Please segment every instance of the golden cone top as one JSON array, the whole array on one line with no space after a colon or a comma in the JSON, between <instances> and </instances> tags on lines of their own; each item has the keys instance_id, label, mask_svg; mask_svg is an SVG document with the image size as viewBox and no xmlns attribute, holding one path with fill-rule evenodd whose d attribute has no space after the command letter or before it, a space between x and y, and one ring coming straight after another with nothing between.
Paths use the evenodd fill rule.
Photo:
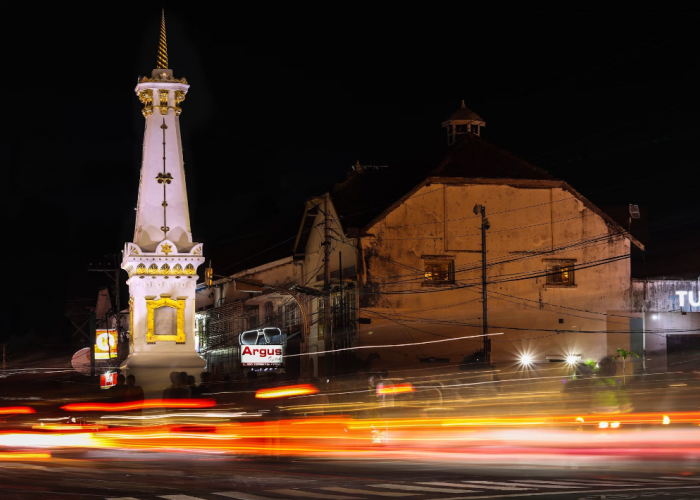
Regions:
<instances>
[{"instance_id":1,"label":"golden cone top","mask_svg":"<svg viewBox=\"0 0 700 500\"><path fill-rule=\"evenodd\" d=\"M166 40L166 30L164 14L164 8L162 14L158 52L157 63L157 69L168 69L167 45Z\"/></svg>"}]
</instances>

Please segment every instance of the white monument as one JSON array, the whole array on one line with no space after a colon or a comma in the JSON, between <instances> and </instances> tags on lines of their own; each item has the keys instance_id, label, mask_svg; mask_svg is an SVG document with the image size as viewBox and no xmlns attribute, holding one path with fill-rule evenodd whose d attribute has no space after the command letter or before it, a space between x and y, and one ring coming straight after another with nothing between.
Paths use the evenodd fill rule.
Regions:
<instances>
[{"instance_id":1,"label":"white monument","mask_svg":"<svg viewBox=\"0 0 700 500\"><path fill-rule=\"evenodd\" d=\"M170 385L169 375L171 371L185 371L198 377L206 362L197 354L194 335L197 268L204 262L203 245L192 241L179 124L180 106L189 88L185 79L176 79L168 66L164 16L162 17L157 69L152 70L151 78L142 77L134 90L144 105L142 112L146 120L143 148L143 155L133 243L126 243L121 267L127 271L130 296L130 354L121 368L136 377L136 383L145 389L147 396L160 397L159 391Z\"/></svg>"}]
</instances>

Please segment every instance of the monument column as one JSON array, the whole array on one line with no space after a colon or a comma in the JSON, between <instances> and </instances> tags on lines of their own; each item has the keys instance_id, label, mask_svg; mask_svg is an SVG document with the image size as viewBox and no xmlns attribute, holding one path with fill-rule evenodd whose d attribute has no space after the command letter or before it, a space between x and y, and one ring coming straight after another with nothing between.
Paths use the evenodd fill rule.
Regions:
<instances>
[{"instance_id":1,"label":"monument column","mask_svg":"<svg viewBox=\"0 0 700 500\"><path fill-rule=\"evenodd\" d=\"M161 391L170 384L169 375L170 371L185 371L196 376L204 369L205 361L197 355L194 334L197 269L204 261L202 244L192 242L179 123L180 105L190 87L184 78L176 79L168 68L165 23L163 14L161 28L157 67L150 76L139 79L135 92L144 106L142 112L146 121L134 238L132 243L126 243L123 253L122 268L127 271L130 296L130 354L121 368L136 377L136 384L142 386L148 397L160 397Z\"/></svg>"}]
</instances>

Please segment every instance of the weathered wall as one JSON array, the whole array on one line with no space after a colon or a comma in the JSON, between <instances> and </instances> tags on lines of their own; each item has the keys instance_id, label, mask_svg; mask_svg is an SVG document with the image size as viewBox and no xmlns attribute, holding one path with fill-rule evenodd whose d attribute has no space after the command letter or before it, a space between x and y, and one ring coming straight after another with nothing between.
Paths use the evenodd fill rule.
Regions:
<instances>
[{"instance_id":1,"label":"weathered wall","mask_svg":"<svg viewBox=\"0 0 700 500\"><path fill-rule=\"evenodd\" d=\"M698 303L700 286L696 280L651 279L649 280L633 280L632 310L643 313L644 321L644 351L646 370L653 372L659 372L669 370L678 370L688 368L687 364L676 359L668 359L668 335L700 335L700 306L691 304ZM678 291L689 292L684 295L682 307ZM692 355L687 359L693 359Z\"/></svg>"},{"instance_id":2,"label":"weathered wall","mask_svg":"<svg viewBox=\"0 0 700 500\"><path fill-rule=\"evenodd\" d=\"M362 238L364 280L368 286L362 316L372 316L372 325L362 325L359 341L363 346L421 342L481 333L481 219L473 214L474 204L484 204L491 227L487 236L489 293L488 306L490 332L504 334L493 338L492 361L517 361L519 355L526 352L539 359L554 355L579 354L584 358L599 359L620 347L628 347L626 335L608 341L608 330L629 331L629 318L612 318L605 315L608 310L629 311L630 293L630 268L628 259L597 265L600 260L629 254L629 241L608 226L603 219L562 188L525 188L494 184L469 184L453 185L432 184L423 187L367 231L370 235ZM419 358L444 357L454 363L481 348L481 341L460 341L411 346L400 350L378 349L384 366L392 368L417 364ZM454 259L456 284L446 287L424 286L424 264L426 255ZM576 286L557 287L546 284L545 271L547 258L576 259ZM577 333L557 334L556 330L572 330Z\"/></svg>"},{"instance_id":3,"label":"weathered wall","mask_svg":"<svg viewBox=\"0 0 700 500\"><path fill-rule=\"evenodd\" d=\"M631 305L632 310L641 312L648 311L664 312L675 311L680 311L680 302L679 297L676 292L681 291L692 292L694 301L696 304L699 298L698 294L700 287L699 280L684 280L662 279L638 280L636 279L632 281L633 292ZM683 309L687 312L700 312L700 306L691 306L688 295L685 295Z\"/></svg>"}]
</instances>

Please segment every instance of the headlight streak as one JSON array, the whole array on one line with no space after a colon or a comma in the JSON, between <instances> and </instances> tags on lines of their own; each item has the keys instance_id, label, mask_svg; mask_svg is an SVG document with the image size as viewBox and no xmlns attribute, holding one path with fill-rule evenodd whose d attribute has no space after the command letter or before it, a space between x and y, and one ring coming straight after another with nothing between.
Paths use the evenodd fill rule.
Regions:
<instances>
[{"instance_id":1,"label":"headlight streak","mask_svg":"<svg viewBox=\"0 0 700 500\"><path fill-rule=\"evenodd\" d=\"M503 335L503 333L488 333L486 334L482 334L436 340L410 343L385 345L358 346L322 351L315 351L311 353L292 354L283 356L283 358L306 356L354 350L365 349L391 348L412 346L448 342L476 338Z\"/></svg>"},{"instance_id":2,"label":"headlight streak","mask_svg":"<svg viewBox=\"0 0 700 500\"><path fill-rule=\"evenodd\" d=\"M677 422L700 423L700 412L677 412L664 415L660 413L615 414L615 422L609 420L610 415L596 414L586 416L586 423L577 420L577 415L462 418L379 418L360 420L344 417L316 417L303 419L269 420L252 422L240 421L202 426L200 433L197 426L162 425L116 428L95 432L60 433L30 432L0 433L0 446L20 448L17 452L28 453L27 448L60 448L67 447L221 455L260 455L283 454L299 456L371 456L455 457L479 456L484 457L515 453L542 454L611 455L678 454L700 453L700 436L678 428L661 429L658 424L664 416ZM628 446L619 440L610 440L606 433L587 433L577 429L587 427L594 430L604 423L609 424L605 429L610 430L632 423L648 424L651 429L639 435ZM390 432L391 442L372 443L374 430ZM4 456L15 456L6 448L0 448Z\"/></svg>"},{"instance_id":3,"label":"headlight streak","mask_svg":"<svg viewBox=\"0 0 700 500\"><path fill-rule=\"evenodd\" d=\"M107 415L100 417L103 419L114 419L137 420L155 420L159 419L184 417L193 418L214 418L223 419L245 417L257 417L262 416L262 413L255 413L239 412L237 413L175 413L160 415L134 416L124 415Z\"/></svg>"},{"instance_id":4,"label":"headlight streak","mask_svg":"<svg viewBox=\"0 0 700 500\"><path fill-rule=\"evenodd\" d=\"M209 408L217 406L215 400L211 399L192 400L180 399L175 399L171 400L147 400L138 402L120 403L75 403L62 406L61 409L68 411L123 411L149 409L170 408L181 408L185 409L200 408Z\"/></svg>"},{"instance_id":5,"label":"headlight streak","mask_svg":"<svg viewBox=\"0 0 700 500\"><path fill-rule=\"evenodd\" d=\"M27 460L46 459L50 459L52 455L49 453L32 453L16 452L11 453L0 453L0 460L19 461Z\"/></svg>"},{"instance_id":6,"label":"headlight streak","mask_svg":"<svg viewBox=\"0 0 700 500\"><path fill-rule=\"evenodd\" d=\"M413 392L415 391L414 387L409 383L403 383L399 384L394 384L393 386L377 388L376 391L377 395L382 395L399 394Z\"/></svg>"},{"instance_id":7,"label":"headlight streak","mask_svg":"<svg viewBox=\"0 0 700 500\"><path fill-rule=\"evenodd\" d=\"M319 391L315 386L308 384L299 385L262 389L256 391L255 398L262 399L268 399L303 395L319 393Z\"/></svg>"},{"instance_id":8,"label":"headlight streak","mask_svg":"<svg viewBox=\"0 0 700 500\"><path fill-rule=\"evenodd\" d=\"M18 406L14 407L0 407L0 415L15 414L31 414L35 413L34 408L30 407L21 407Z\"/></svg>"},{"instance_id":9,"label":"headlight streak","mask_svg":"<svg viewBox=\"0 0 700 500\"><path fill-rule=\"evenodd\" d=\"M97 431L104 430L108 428L108 426L96 424L93 425L89 424L48 424L48 425L41 423L41 424L32 426L32 429L39 430L64 431Z\"/></svg>"}]
</instances>

